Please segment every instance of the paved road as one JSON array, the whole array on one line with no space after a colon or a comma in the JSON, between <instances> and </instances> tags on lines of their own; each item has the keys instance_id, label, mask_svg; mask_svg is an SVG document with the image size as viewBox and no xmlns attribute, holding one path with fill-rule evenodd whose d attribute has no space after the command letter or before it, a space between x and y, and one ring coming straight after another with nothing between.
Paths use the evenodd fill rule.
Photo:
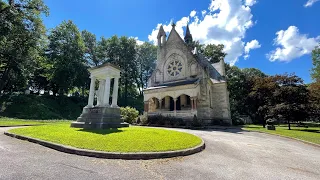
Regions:
<instances>
[{"instance_id":1,"label":"paved road","mask_svg":"<svg viewBox=\"0 0 320 180\"><path fill-rule=\"evenodd\" d=\"M237 179L268 179L272 180L281 179L320 179L320 148L305 144L297 141L265 134L253 132L237 131L206 131L178 130L195 134L203 138L207 145L205 150L200 153L186 157L168 159L135 161L136 160L113 160L93 158L62 153L36 144L16 139L3 135L3 131L8 128L0 128L0 179L8 180L13 179L37 179L41 180L48 179L78 179L160 179Z\"/></svg>"}]
</instances>

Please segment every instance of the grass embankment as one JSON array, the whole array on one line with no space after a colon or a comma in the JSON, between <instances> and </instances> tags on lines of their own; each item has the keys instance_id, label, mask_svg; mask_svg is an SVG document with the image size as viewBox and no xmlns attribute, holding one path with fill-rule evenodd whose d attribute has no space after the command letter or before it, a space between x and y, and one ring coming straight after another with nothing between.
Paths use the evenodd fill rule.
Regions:
<instances>
[{"instance_id":1,"label":"grass embankment","mask_svg":"<svg viewBox=\"0 0 320 180\"><path fill-rule=\"evenodd\" d=\"M53 125L36 126L24 128L13 129L9 131L13 133L39 139L56 143L66 145L83 149L87 149L110 152L157 152L164 151L179 150L194 147L200 144L202 140L196 136L189 134L175 131L152 128L134 127L114 129L96 130L85 130L77 128L70 128L70 124L51 124Z\"/></svg>"},{"instance_id":2,"label":"grass embankment","mask_svg":"<svg viewBox=\"0 0 320 180\"><path fill-rule=\"evenodd\" d=\"M86 98L76 97L57 96L41 95L43 96L35 95L14 94L10 95L0 95L0 116L13 118L26 119L42 120L43 119L76 119L81 113L83 108L86 104L87 101Z\"/></svg>"},{"instance_id":3,"label":"grass embankment","mask_svg":"<svg viewBox=\"0 0 320 180\"><path fill-rule=\"evenodd\" d=\"M17 119L2 117L0 117L0 126L4 127L17 126L37 125L44 125L54 123L70 123L70 121L56 120L33 120Z\"/></svg>"},{"instance_id":4,"label":"grass embankment","mask_svg":"<svg viewBox=\"0 0 320 180\"><path fill-rule=\"evenodd\" d=\"M303 127L291 127L291 130L288 130L288 127L280 126L276 126L276 130L275 131L271 130L267 130L261 126L255 125L246 125L241 129L252 131L256 131L263 132L271 134L280 135L288 137L295 138L306 141L311 142L316 144L320 144L320 127L311 127L307 128Z\"/></svg>"}]
</instances>

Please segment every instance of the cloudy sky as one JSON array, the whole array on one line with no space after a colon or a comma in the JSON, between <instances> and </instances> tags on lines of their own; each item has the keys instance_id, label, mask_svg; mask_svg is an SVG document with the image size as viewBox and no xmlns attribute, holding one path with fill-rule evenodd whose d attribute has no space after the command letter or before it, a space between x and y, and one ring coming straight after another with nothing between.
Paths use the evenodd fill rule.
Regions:
<instances>
[{"instance_id":1,"label":"cloudy sky","mask_svg":"<svg viewBox=\"0 0 320 180\"><path fill-rule=\"evenodd\" d=\"M304 79L306 83L311 82L310 71L312 66L311 51L320 41L320 26L319 22L320 12L320 0L160 0L94 0L88 1L82 0L44 0L50 9L50 16L45 18L45 23L49 29L59 24L64 20L73 20L81 30L85 29L99 36L109 37L113 35L135 37L140 41L149 41L154 44L159 26L164 24L164 29L168 34L171 29L171 21L176 22L178 33L183 37L185 28L188 22L194 39L206 44L212 43L225 45L225 52L227 53L226 62L242 68L247 67L257 68L268 74L295 73Z\"/></svg>"}]
</instances>

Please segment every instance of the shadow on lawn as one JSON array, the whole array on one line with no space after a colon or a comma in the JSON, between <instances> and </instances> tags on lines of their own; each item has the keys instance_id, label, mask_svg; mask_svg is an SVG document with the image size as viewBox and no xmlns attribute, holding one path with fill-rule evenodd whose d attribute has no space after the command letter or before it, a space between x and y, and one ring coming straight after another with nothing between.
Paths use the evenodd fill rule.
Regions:
<instances>
[{"instance_id":1,"label":"shadow on lawn","mask_svg":"<svg viewBox=\"0 0 320 180\"><path fill-rule=\"evenodd\" d=\"M320 133L320 130L312 129L295 129L295 131L301 131L315 133Z\"/></svg>"},{"instance_id":2,"label":"shadow on lawn","mask_svg":"<svg viewBox=\"0 0 320 180\"><path fill-rule=\"evenodd\" d=\"M213 127L206 129L196 129L199 131L205 131L209 132L216 131L225 132L232 133L241 134L243 132L250 132L241 128L243 127L238 126L240 127L226 127L220 126L222 127L216 126L218 127Z\"/></svg>"},{"instance_id":3,"label":"shadow on lawn","mask_svg":"<svg viewBox=\"0 0 320 180\"><path fill-rule=\"evenodd\" d=\"M102 135L106 135L114 133L124 132L123 131L116 128L112 128L108 129L80 129L77 131L88 132Z\"/></svg>"}]
</instances>

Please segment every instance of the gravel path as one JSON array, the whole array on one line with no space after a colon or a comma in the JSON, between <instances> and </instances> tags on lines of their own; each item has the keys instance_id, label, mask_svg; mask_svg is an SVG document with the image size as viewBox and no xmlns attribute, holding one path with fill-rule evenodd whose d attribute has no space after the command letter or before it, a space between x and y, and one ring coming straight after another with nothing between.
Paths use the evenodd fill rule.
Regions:
<instances>
[{"instance_id":1,"label":"gravel path","mask_svg":"<svg viewBox=\"0 0 320 180\"><path fill-rule=\"evenodd\" d=\"M281 179L320 179L320 148L297 141L271 135L255 132L248 132L239 130L230 130L226 131L222 130L203 131L189 130L177 130L194 134L203 138L206 144L206 149L202 152L191 156L168 159L135 161L137 160L118 160L100 159L67 154L60 152L32 143L16 139L3 135L3 132L10 128L0 128L0 179L8 180L13 179L37 179L41 180L48 179L78 179L176 179L254 179L268 179L272 180Z\"/></svg>"}]
</instances>

